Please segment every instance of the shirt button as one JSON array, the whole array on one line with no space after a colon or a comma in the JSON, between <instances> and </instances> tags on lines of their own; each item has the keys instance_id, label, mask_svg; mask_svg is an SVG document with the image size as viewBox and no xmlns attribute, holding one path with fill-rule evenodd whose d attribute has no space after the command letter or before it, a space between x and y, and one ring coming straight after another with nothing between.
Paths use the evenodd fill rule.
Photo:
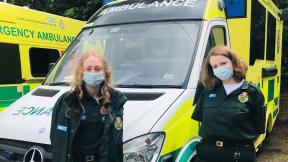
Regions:
<instances>
[{"instance_id":1,"label":"shirt button","mask_svg":"<svg viewBox=\"0 0 288 162\"><path fill-rule=\"evenodd\" d=\"M67 154L67 156L69 159L71 155L69 154Z\"/></svg>"},{"instance_id":2,"label":"shirt button","mask_svg":"<svg viewBox=\"0 0 288 162\"><path fill-rule=\"evenodd\" d=\"M72 128L71 133L74 133L74 130Z\"/></svg>"}]
</instances>

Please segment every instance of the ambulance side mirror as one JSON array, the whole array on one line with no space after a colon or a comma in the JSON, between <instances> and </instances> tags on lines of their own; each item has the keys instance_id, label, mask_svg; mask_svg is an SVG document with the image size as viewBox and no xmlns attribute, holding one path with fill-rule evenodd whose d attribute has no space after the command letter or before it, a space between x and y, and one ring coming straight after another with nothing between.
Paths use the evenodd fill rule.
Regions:
<instances>
[{"instance_id":1,"label":"ambulance side mirror","mask_svg":"<svg viewBox=\"0 0 288 162\"><path fill-rule=\"evenodd\" d=\"M54 61L53 63L49 63L48 70L48 72L54 67L55 63Z\"/></svg>"},{"instance_id":2,"label":"ambulance side mirror","mask_svg":"<svg viewBox=\"0 0 288 162\"><path fill-rule=\"evenodd\" d=\"M288 15L288 8L284 8L286 9L282 9L280 15L280 20L285 20L285 19Z\"/></svg>"}]
</instances>

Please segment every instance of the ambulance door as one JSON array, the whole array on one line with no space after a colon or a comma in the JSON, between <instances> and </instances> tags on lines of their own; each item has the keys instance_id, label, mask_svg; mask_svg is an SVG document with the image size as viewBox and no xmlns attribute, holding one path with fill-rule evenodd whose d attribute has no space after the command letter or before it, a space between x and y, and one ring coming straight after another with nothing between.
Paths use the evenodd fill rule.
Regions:
<instances>
[{"instance_id":1,"label":"ambulance door","mask_svg":"<svg viewBox=\"0 0 288 162\"><path fill-rule=\"evenodd\" d=\"M218 20L204 21L203 24L202 33L199 40L199 45L194 63L194 67L193 67L188 85L188 88L196 88L198 84L199 77L203 61L206 57L211 49L216 46L219 45L226 45L230 47L229 37L227 25L226 21L221 19L216 19ZM194 76L198 76L198 77L196 77Z\"/></svg>"},{"instance_id":2,"label":"ambulance door","mask_svg":"<svg viewBox=\"0 0 288 162\"><path fill-rule=\"evenodd\" d=\"M23 88L22 90L21 82L22 84L21 65L19 48L19 44L3 43L1 41L0 46L0 51L1 56L0 63L0 75L1 73L0 80L0 112L3 111L3 110L17 99L22 96Z\"/></svg>"},{"instance_id":3,"label":"ambulance door","mask_svg":"<svg viewBox=\"0 0 288 162\"><path fill-rule=\"evenodd\" d=\"M198 86L198 81L203 61L206 57L209 52L210 49L218 45L225 45L230 46L226 21L222 20L214 20L212 21L204 21L202 27L202 31L199 40L198 44L199 44L198 48L194 62L194 66L193 67L188 85L188 88L196 88L196 93L194 97L194 104L196 103L200 93L199 93L203 87L199 85ZM193 161L196 154L196 150L195 145L199 139L194 137L191 137L193 138L184 145L179 153L175 162ZM189 155L191 156L186 156Z\"/></svg>"}]
</instances>

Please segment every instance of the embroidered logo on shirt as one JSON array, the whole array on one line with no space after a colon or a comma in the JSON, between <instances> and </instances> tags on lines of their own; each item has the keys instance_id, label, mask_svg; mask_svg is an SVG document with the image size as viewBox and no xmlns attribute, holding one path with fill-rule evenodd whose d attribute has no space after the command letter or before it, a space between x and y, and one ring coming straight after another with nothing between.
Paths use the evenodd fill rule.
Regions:
<instances>
[{"instance_id":1,"label":"embroidered logo on shirt","mask_svg":"<svg viewBox=\"0 0 288 162\"><path fill-rule=\"evenodd\" d=\"M65 126L58 124L57 126L57 130L58 130L62 131L67 132L67 126Z\"/></svg>"},{"instance_id":2,"label":"embroidered logo on shirt","mask_svg":"<svg viewBox=\"0 0 288 162\"><path fill-rule=\"evenodd\" d=\"M209 98L216 97L216 94L211 93L209 96Z\"/></svg>"},{"instance_id":3,"label":"embroidered logo on shirt","mask_svg":"<svg viewBox=\"0 0 288 162\"><path fill-rule=\"evenodd\" d=\"M238 96L238 100L242 103L246 103L248 100L249 99L248 94L247 92L243 92Z\"/></svg>"},{"instance_id":4,"label":"embroidered logo on shirt","mask_svg":"<svg viewBox=\"0 0 288 162\"><path fill-rule=\"evenodd\" d=\"M116 117L114 124L114 125L117 130L121 130L123 127L123 125L122 118L118 116L119 117Z\"/></svg>"}]
</instances>

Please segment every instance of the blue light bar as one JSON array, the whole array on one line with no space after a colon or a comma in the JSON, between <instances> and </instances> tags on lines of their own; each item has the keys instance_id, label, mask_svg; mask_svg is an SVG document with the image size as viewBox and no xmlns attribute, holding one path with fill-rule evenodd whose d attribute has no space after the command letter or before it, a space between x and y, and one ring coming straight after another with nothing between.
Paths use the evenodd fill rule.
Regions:
<instances>
[{"instance_id":1,"label":"blue light bar","mask_svg":"<svg viewBox=\"0 0 288 162\"><path fill-rule=\"evenodd\" d=\"M247 7L247 0L224 0L225 4L226 17L229 18L244 18L246 17Z\"/></svg>"}]
</instances>

